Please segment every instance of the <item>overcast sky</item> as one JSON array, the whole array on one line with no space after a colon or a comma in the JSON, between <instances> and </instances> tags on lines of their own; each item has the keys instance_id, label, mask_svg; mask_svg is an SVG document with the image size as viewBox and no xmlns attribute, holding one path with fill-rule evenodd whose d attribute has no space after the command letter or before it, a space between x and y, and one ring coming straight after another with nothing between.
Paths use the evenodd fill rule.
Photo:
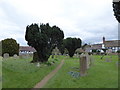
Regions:
<instances>
[{"instance_id":1,"label":"overcast sky","mask_svg":"<svg viewBox=\"0 0 120 90\"><path fill-rule=\"evenodd\" d=\"M98 43L102 42L102 37L105 36L106 38L106 40L113 40L118 39L118 23L115 18L113 14L112 1L113 0L0 0L0 40L6 39L7 38L11 38L16 39L19 44L20 42L20 45L27 45L27 43L25 40L25 36L26 26L31 24L34 23L39 23L37 24L44 23L48 23L52 26L55 25L61 28L64 32L65 38L68 37L74 37L81 38L84 43Z\"/></svg>"}]
</instances>

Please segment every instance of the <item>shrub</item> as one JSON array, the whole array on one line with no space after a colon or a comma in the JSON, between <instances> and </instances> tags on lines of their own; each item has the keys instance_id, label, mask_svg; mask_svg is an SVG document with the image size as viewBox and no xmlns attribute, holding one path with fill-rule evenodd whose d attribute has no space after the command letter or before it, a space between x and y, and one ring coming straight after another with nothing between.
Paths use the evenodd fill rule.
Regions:
<instances>
[{"instance_id":1,"label":"shrub","mask_svg":"<svg viewBox=\"0 0 120 90\"><path fill-rule=\"evenodd\" d=\"M120 50L118 50L117 53L120 53Z\"/></svg>"},{"instance_id":2,"label":"shrub","mask_svg":"<svg viewBox=\"0 0 120 90\"><path fill-rule=\"evenodd\" d=\"M39 58L38 59L38 54L39 53L35 52L33 54L33 61L32 59L31 63L38 62Z\"/></svg>"},{"instance_id":3,"label":"shrub","mask_svg":"<svg viewBox=\"0 0 120 90\"><path fill-rule=\"evenodd\" d=\"M2 55L2 57L4 53L9 53L10 56L13 56L15 54L19 55L19 45L16 41L15 39L9 38L11 39L7 38L9 39L5 39L0 42L1 43L2 43ZM1 44L0 44L0 45L1 45Z\"/></svg>"}]
</instances>

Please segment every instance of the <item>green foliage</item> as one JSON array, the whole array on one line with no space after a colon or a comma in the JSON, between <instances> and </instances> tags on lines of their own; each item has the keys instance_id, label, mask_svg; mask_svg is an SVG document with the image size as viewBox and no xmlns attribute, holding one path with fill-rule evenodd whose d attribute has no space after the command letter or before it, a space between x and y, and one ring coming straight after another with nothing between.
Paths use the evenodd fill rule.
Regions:
<instances>
[{"instance_id":1,"label":"green foliage","mask_svg":"<svg viewBox=\"0 0 120 90\"><path fill-rule=\"evenodd\" d=\"M38 54L39 60L39 61L44 62L48 61L49 56L50 56L52 51L56 46L60 45L64 37L64 33L63 32L60 28L56 26L52 26L52 28L48 23L46 24L41 24L40 27L36 24L31 24L31 25L26 27L26 33L25 38L27 42L28 40L28 45L29 45L35 48Z\"/></svg>"},{"instance_id":2,"label":"green foliage","mask_svg":"<svg viewBox=\"0 0 120 90\"><path fill-rule=\"evenodd\" d=\"M69 53L67 49L65 48L64 50L64 54L68 54Z\"/></svg>"},{"instance_id":3,"label":"green foliage","mask_svg":"<svg viewBox=\"0 0 120 90\"><path fill-rule=\"evenodd\" d=\"M44 63L47 64L45 65L51 66L51 63L48 61Z\"/></svg>"},{"instance_id":4,"label":"green foliage","mask_svg":"<svg viewBox=\"0 0 120 90\"><path fill-rule=\"evenodd\" d=\"M117 53L120 53L120 50L118 50Z\"/></svg>"},{"instance_id":5,"label":"green foliage","mask_svg":"<svg viewBox=\"0 0 120 90\"><path fill-rule=\"evenodd\" d=\"M12 55L17 54L18 56L19 52L19 45L16 41L15 39L9 38L11 39L7 38L9 39L5 39L0 42L1 44L2 42L2 57L4 53L9 53L10 56L14 56Z\"/></svg>"},{"instance_id":6,"label":"green foliage","mask_svg":"<svg viewBox=\"0 0 120 90\"><path fill-rule=\"evenodd\" d=\"M92 49L92 53L100 54L100 50L96 49Z\"/></svg>"},{"instance_id":7,"label":"green foliage","mask_svg":"<svg viewBox=\"0 0 120 90\"><path fill-rule=\"evenodd\" d=\"M39 53L35 52L33 54L33 61L31 61L31 63L36 62L38 62L39 59L38 54Z\"/></svg>"},{"instance_id":8,"label":"green foliage","mask_svg":"<svg viewBox=\"0 0 120 90\"><path fill-rule=\"evenodd\" d=\"M92 49L92 52L96 53L97 51L97 49Z\"/></svg>"},{"instance_id":9,"label":"green foliage","mask_svg":"<svg viewBox=\"0 0 120 90\"><path fill-rule=\"evenodd\" d=\"M63 41L61 45L60 43L58 46L58 48L62 55L64 54L65 47L63 43Z\"/></svg>"},{"instance_id":10,"label":"green foliage","mask_svg":"<svg viewBox=\"0 0 120 90\"><path fill-rule=\"evenodd\" d=\"M77 38L67 38L65 39L64 40L64 45L67 50L68 50L70 58L71 56L72 58L74 54L76 49L81 47L81 39Z\"/></svg>"},{"instance_id":11,"label":"green foliage","mask_svg":"<svg viewBox=\"0 0 120 90\"><path fill-rule=\"evenodd\" d=\"M107 49L101 49L104 51L105 54Z\"/></svg>"},{"instance_id":12,"label":"green foliage","mask_svg":"<svg viewBox=\"0 0 120 90\"><path fill-rule=\"evenodd\" d=\"M92 49L92 52L94 53L98 53L101 52L97 49Z\"/></svg>"},{"instance_id":13,"label":"green foliage","mask_svg":"<svg viewBox=\"0 0 120 90\"><path fill-rule=\"evenodd\" d=\"M119 1L116 0L118 2L113 2L113 7L114 15L118 22L120 23L120 1L118 0ZM113 1L114 1L114 0L113 0Z\"/></svg>"}]
</instances>

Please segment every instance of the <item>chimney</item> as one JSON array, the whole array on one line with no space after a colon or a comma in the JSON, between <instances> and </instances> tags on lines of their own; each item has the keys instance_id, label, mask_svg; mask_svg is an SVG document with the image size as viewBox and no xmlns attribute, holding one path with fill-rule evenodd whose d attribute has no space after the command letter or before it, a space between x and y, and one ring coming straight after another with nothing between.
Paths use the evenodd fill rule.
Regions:
<instances>
[{"instance_id":1,"label":"chimney","mask_svg":"<svg viewBox=\"0 0 120 90\"><path fill-rule=\"evenodd\" d=\"M103 37L103 44L105 44L105 37Z\"/></svg>"}]
</instances>

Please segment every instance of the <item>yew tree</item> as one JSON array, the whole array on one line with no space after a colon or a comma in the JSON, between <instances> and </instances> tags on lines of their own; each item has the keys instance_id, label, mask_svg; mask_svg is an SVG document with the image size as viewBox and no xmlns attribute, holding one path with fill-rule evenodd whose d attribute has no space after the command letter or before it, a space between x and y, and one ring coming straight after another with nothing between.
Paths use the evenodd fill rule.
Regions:
<instances>
[{"instance_id":1,"label":"yew tree","mask_svg":"<svg viewBox=\"0 0 120 90\"><path fill-rule=\"evenodd\" d=\"M49 23L45 24L40 24L40 26L37 25L39 24L31 24L29 27L29 25L26 27L26 31L25 38L28 43L28 45L34 47L36 49L38 56L39 60L38 58L38 61L43 62L49 61L48 60L48 59L51 54L53 49L59 45L62 41L64 37L64 33L63 32L59 27L55 26L55 25L51 27L49 24Z\"/></svg>"},{"instance_id":2,"label":"yew tree","mask_svg":"<svg viewBox=\"0 0 120 90\"><path fill-rule=\"evenodd\" d=\"M19 45L16 40L11 38L9 38L2 40L0 43L0 47L2 47L2 50L0 50L0 55L1 53L3 57L3 54L7 53L11 56L13 56L15 54L19 55Z\"/></svg>"},{"instance_id":3,"label":"yew tree","mask_svg":"<svg viewBox=\"0 0 120 90\"><path fill-rule=\"evenodd\" d=\"M67 50L68 50L70 58L71 56L72 58L74 54L76 49L81 47L81 39L79 38L73 38L69 37L69 38L64 39L64 45Z\"/></svg>"}]
</instances>

